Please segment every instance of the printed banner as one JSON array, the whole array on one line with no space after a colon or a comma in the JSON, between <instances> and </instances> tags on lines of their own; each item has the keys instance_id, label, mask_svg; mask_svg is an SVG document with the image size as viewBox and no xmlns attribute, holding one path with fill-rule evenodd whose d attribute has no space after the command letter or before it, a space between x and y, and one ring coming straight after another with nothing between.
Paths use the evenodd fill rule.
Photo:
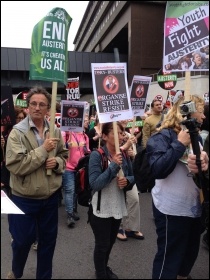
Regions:
<instances>
[{"instance_id":1,"label":"printed banner","mask_svg":"<svg viewBox=\"0 0 210 280\"><path fill-rule=\"evenodd\" d=\"M75 78L68 78L68 81L66 87L66 100L72 100L79 101L80 97L79 84L79 77Z\"/></svg>"},{"instance_id":2,"label":"printed banner","mask_svg":"<svg viewBox=\"0 0 210 280\"><path fill-rule=\"evenodd\" d=\"M131 102L131 106L133 111L133 116L144 116L145 109L146 105L147 97L149 86L151 82L152 77L140 76L134 76L132 81L131 88L131 94L130 98Z\"/></svg>"},{"instance_id":3,"label":"printed banner","mask_svg":"<svg viewBox=\"0 0 210 280\"><path fill-rule=\"evenodd\" d=\"M173 73L173 74L169 71L165 72L160 69L157 76L157 80L159 85L162 89L167 90L173 89L176 85L177 81L177 74Z\"/></svg>"},{"instance_id":4,"label":"printed banner","mask_svg":"<svg viewBox=\"0 0 210 280\"><path fill-rule=\"evenodd\" d=\"M84 119L86 106L86 102L76 101L68 101L62 100L61 103L61 121L60 128L62 131L66 131L83 132L84 128Z\"/></svg>"},{"instance_id":5,"label":"printed banner","mask_svg":"<svg viewBox=\"0 0 210 280\"><path fill-rule=\"evenodd\" d=\"M28 92L29 91L22 91L24 92L20 92L16 97L15 101L15 105L18 106L25 108L28 108L27 104L26 99Z\"/></svg>"},{"instance_id":6,"label":"printed banner","mask_svg":"<svg viewBox=\"0 0 210 280\"><path fill-rule=\"evenodd\" d=\"M41 20L36 24L33 30L30 63L30 80L42 80L47 81L67 83L67 77L68 55L68 35L69 29L72 19L68 14L63 8L54 8Z\"/></svg>"},{"instance_id":7,"label":"printed banner","mask_svg":"<svg viewBox=\"0 0 210 280\"><path fill-rule=\"evenodd\" d=\"M61 122L61 113L55 113L55 125L59 128L60 128ZM46 116L46 118L50 123L50 116Z\"/></svg>"},{"instance_id":8,"label":"printed banner","mask_svg":"<svg viewBox=\"0 0 210 280\"><path fill-rule=\"evenodd\" d=\"M164 28L164 42L163 65L163 71L175 71L173 72L182 71L209 71L209 1L167 1Z\"/></svg>"},{"instance_id":9,"label":"printed banner","mask_svg":"<svg viewBox=\"0 0 210 280\"><path fill-rule=\"evenodd\" d=\"M9 86L1 86L1 126L9 125L13 125L16 123L15 116L14 106L12 92L12 88Z\"/></svg>"},{"instance_id":10,"label":"printed banner","mask_svg":"<svg viewBox=\"0 0 210 280\"><path fill-rule=\"evenodd\" d=\"M128 119L132 119L133 115L130 102L130 97L127 81L127 71L125 63L91 63L94 98L96 102L96 107L100 123L103 123Z\"/></svg>"},{"instance_id":11,"label":"printed banner","mask_svg":"<svg viewBox=\"0 0 210 280\"><path fill-rule=\"evenodd\" d=\"M135 127L142 127L144 122L145 121L141 120L139 121L135 121ZM132 128L133 124L133 122L128 122L126 126L128 128Z\"/></svg>"}]
</instances>

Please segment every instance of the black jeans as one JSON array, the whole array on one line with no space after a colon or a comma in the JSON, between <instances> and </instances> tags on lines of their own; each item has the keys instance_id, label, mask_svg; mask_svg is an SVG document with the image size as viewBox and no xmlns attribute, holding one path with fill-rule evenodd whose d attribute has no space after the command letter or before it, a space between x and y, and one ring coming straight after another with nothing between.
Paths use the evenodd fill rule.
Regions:
<instances>
[{"instance_id":1,"label":"black jeans","mask_svg":"<svg viewBox=\"0 0 210 280\"><path fill-rule=\"evenodd\" d=\"M95 238L94 260L94 262L96 273L97 279L107 279L106 273L106 269L108 262L110 253L114 244L115 243L117 234L120 226L121 220L122 219L114 219L113 217L109 218L101 218L97 217L93 214L91 214L90 220L90 224L94 234Z\"/></svg>"}]
</instances>

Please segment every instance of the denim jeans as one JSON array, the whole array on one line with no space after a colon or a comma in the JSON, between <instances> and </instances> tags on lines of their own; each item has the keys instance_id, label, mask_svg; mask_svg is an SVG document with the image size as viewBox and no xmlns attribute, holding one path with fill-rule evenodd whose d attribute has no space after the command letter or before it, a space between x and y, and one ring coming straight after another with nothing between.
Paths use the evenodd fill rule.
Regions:
<instances>
[{"instance_id":1,"label":"denim jeans","mask_svg":"<svg viewBox=\"0 0 210 280\"><path fill-rule=\"evenodd\" d=\"M96 216L92 213L90 217L90 224L94 234L95 238L94 260L95 269L96 271L97 279L107 279L106 270L106 269L111 251L114 244L116 240L117 235L121 221L121 219L114 219L113 217L107 218L100 218Z\"/></svg>"},{"instance_id":2,"label":"denim jeans","mask_svg":"<svg viewBox=\"0 0 210 280\"><path fill-rule=\"evenodd\" d=\"M65 209L68 214L74 213L73 212L74 207L75 191L75 172L67 170L66 169L63 175L62 182L64 193Z\"/></svg>"},{"instance_id":3,"label":"denim jeans","mask_svg":"<svg viewBox=\"0 0 210 280\"><path fill-rule=\"evenodd\" d=\"M166 215L160 212L153 204L153 213L155 220L156 229L157 237L157 242L158 250L155 256L153 264L153 272L152 279L177 279L177 275L183 276L185 277L189 275L198 255L200 243L200 226L201 228L200 218L194 218L182 216L176 216Z\"/></svg>"},{"instance_id":4,"label":"denim jeans","mask_svg":"<svg viewBox=\"0 0 210 280\"><path fill-rule=\"evenodd\" d=\"M56 192L47 199L33 199L12 195L12 201L26 214L10 214L9 225L9 229L13 239L12 246L13 255L12 266L12 270L16 277L17 278L21 278L23 274L24 269L31 246L36 239L37 234L36 232L38 228L39 241L37 253L37 262L36 279L51 279L52 275L52 262L56 243L58 228L58 192Z\"/></svg>"}]
</instances>

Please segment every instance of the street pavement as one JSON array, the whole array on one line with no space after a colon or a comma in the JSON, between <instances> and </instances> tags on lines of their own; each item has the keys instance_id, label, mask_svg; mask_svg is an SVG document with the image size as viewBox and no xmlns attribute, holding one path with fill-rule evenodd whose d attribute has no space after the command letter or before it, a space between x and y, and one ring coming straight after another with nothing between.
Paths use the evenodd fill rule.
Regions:
<instances>
[{"instance_id":1,"label":"street pavement","mask_svg":"<svg viewBox=\"0 0 210 280\"><path fill-rule=\"evenodd\" d=\"M93 259L94 239L92 231L89 224L87 224L87 208L78 206L78 211L80 215L80 220L76 222L75 229L69 229L66 224L66 215L64 205L59 208L59 229L57 242L53 262L53 274L52 279L95 279ZM144 241L130 238L124 242L117 240L114 246L110 257L109 264L113 271L118 275L119 279L151 279L151 275L153 259L156 251L156 237L154 221L152 215L151 193L140 194L141 220L141 230L145 237ZM10 237L8 229L7 215L3 214L1 216L1 279L5 279L8 272L11 268L11 254ZM199 255L191 273L192 279L209 279L209 252L201 242ZM35 279L36 263L36 251L31 249L26 265L22 279Z\"/></svg>"}]
</instances>

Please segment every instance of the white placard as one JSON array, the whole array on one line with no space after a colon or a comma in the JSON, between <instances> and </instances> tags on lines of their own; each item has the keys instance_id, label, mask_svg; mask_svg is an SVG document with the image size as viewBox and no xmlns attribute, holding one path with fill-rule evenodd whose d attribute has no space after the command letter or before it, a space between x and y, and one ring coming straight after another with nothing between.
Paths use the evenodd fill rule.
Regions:
<instances>
[{"instance_id":1,"label":"white placard","mask_svg":"<svg viewBox=\"0 0 210 280\"><path fill-rule=\"evenodd\" d=\"M151 82L152 77L143 76L139 76L135 75L133 78L131 86L131 97L130 95L131 101L131 105L133 112L134 117L137 116L144 116L145 109L147 101L147 97L149 86Z\"/></svg>"},{"instance_id":2,"label":"white placard","mask_svg":"<svg viewBox=\"0 0 210 280\"><path fill-rule=\"evenodd\" d=\"M103 123L117 121L133 118L133 113L131 108L130 99L130 95L127 82L127 74L126 63L91 63L92 77L94 96L96 104L97 111L100 123Z\"/></svg>"},{"instance_id":3,"label":"white placard","mask_svg":"<svg viewBox=\"0 0 210 280\"><path fill-rule=\"evenodd\" d=\"M72 101L62 100L61 103L61 119L60 128L63 132L64 131L83 132L84 128L84 118L86 106L86 102L76 101Z\"/></svg>"},{"instance_id":4,"label":"white placard","mask_svg":"<svg viewBox=\"0 0 210 280\"><path fill-rule=\"evenodd\" d=\"M9 199L9 198L3 190L1 190L1 214L26 214L21 210Z\"/></svg>"}]
</instances>

